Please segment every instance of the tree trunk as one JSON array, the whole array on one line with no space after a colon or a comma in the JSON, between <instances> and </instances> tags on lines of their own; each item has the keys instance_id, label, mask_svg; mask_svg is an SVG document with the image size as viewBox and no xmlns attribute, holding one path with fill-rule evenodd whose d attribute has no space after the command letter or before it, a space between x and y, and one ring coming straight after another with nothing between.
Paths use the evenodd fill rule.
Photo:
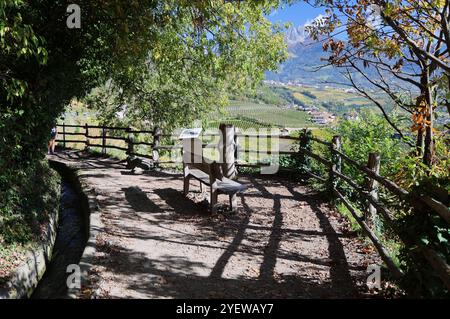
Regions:
<instances>
[{"instance_id":1,"label":"tree trunk","mask_svg":"<svg viewBox=\"0 0 450 319\"><path fill-rule=\"evenodd\" d=\"M424 137L423 130L419 129L417 132L416 147L416 155L419 156L423 156L423 149Z\"/></svg>"},{"instance_id":2,"label":"tree trunk","mask_svg":"<svg viewBox=\"0 0 450 319\"><path fill-rule=\"evenodd\" d=\"M450 116L450 99L447 99L446 98L445 103L447 110L447 111ZM447 74L448 89L450 93L450 75Z\"/></svg>"},{"instance_id":3,"label":"tree trunk","mask_svg":"<svg viewBox=\"0 0 450 319\"><path fill-rule=\"evenodd\" d=\"M428 122L425 127L424 149L423 152L423 163L429 167L433 164L434 152L433 129L433 99L432 92L433 88L430 87L429 74L427 69L425 73L427 84L425 88L425 94L427 106L426 119Z\"/></svg>"},{"instance_id":4,"label":"tree trunk","mask_svg":"<svg viewBox=\"0 0 450 319\"><path fill-rule=\"evenodd\" d=\"M434 157L434 143L433 139L432 122L432 116L429 116L429 120L431 123L426 128L426 132L424 142L424 147L423 162L429 167L432 165Z\"/></svg>"}]
</instances>

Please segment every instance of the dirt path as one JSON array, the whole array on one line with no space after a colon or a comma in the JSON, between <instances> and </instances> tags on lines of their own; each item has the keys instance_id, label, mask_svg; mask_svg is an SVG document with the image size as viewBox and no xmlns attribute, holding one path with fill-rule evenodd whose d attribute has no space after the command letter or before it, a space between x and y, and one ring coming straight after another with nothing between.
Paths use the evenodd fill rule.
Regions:
<instances>
[{"instance_id":1,"label":"dirt path","mask_svg":"<svg viewBox=\"0 0 450 319\"><path fill-rule=\"evenodd\" d=\"M79 153L58 154L61 160L75 162L81 169L81 173L96 190L102 219L107 231L101 235L97 243L100 254L95 263L94 272L98 278L96 285L96 297L123 298L331 298L367 296L365 271L369 263L381 263L374 254L367 254L360 239L345 231L348 227L343 218L328 207L319 196L306 187L295 183L272 178L240 177L240 181L249 184L249 189L239 200L239 210L235 215L221 214L214 217L207 213L206 204L198 199L194 192L190 199L182 195L182 175L163 172L155 172L134 175L116 160L85 157ZM192 190L199 190L197 182L193 183ZM220 201L226 202L226 196L219 196Z\"/></svg>"}]
</instances>

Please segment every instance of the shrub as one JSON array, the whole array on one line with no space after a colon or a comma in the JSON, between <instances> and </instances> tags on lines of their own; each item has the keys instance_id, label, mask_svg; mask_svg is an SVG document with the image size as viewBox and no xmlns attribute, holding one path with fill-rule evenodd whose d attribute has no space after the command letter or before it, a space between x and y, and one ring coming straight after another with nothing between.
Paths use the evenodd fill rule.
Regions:
<instances>
[{"instance_id":1,"label":"shrub","mask_svg":"<svg viewBox=\"0 0 450 319\"><path fill-rule=\"evenodd\" d=\"M42 225L48 221L48 213L58 208L59 198L59 178L57 174L49 168L47 162L37 162L37 164L22 170L5 182L5 175L1 176L2 180L0 184L0 242L4 245L8 245L16 243L21 244L25 244L31 241L35 241L39 239L40 232Z\"/></svg>"},{"instance_id":2,"label":"shrub","mask_svg":"<svg viewBox=\"0 0 450 319\"><path fill-rule=\"evenodd\" d=\"M379 154L381 162L380 169L380 175L387 177L393 177L397 168L395 164L404 156L408 149L406 145L400 139L394 138L395 131L387 122L383 117L372 112L361 112L359 118L355 120L350 120L340 121L336 131L341 137L342 147L342 151L351 158L362 164L366 163L368 158L369 153L374 152ZM353 177L360 177L356 170L346 166L346 173Z\"/></svg>"},{"instance_id":3,"label":"shrub","mask_svg":"<svg viewBox=\"0 0 450 319\"><path fill-rule=\"evenodd\" d=\"M401 283L405 288L416 296L429 297L446 297L450 293L428 262L421 254L419 250L425 247L434 250L446 263L450 265L450 229L447 222L435 212L426 207L420 207L398 215L396 220L397 228L402 231L403 236L415 244L411 247L404 247L400 252L399 256L405 276ZM424 165L421 157L407 156L399 162L395 181L412 192L419 195L428 195L444 203L444 205L449 205L450 175L450 163L448 146L445 135L437 135L435 141L436 149L435 160L431 168Z\"/></svg>"}]
</instances>

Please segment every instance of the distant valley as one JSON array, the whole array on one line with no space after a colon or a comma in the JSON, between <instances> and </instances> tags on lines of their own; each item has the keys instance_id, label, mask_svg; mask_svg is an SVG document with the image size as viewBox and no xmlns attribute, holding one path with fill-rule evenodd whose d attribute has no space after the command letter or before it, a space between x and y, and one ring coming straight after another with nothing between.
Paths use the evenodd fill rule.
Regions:
<instances>
[{"instance_id":1,"label":"distant valley","mask_svg":"<svg viewBox=\"0 0 450 319\"><path fill-rule=\"evenodd\" d=\"M342 75L338 69L331 66L325 66L329 53L323 51L322 42L314 42L308 38L303 25L296 28L291 28L287 30L285 39L288 45L289 58L285 62L281 64L278 71L274 72L266 72L266 80L288 83L289 82L307 85L323 85L328 82L331 83L344 83L346 80Z\"/></svg>"}]
</instances>

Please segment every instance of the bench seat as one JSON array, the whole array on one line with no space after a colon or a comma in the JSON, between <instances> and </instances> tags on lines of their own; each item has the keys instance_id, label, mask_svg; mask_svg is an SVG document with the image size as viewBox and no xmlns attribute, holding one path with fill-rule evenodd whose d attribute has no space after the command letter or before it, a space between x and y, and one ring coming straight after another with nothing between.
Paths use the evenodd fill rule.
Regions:
<instances>
[{"instance_id":1,"label":"bench seat","mask_svg":"<svg viewBox=\"0 0 450 319\"><path fill-rule=\"evenodd\" d=\"M241 193L247 189L247 186L239 183L230 179L223 177L222 180L217 180L217 182L216 186L219 193L226 194L230 195L231 194Z\"/></svg>"},{"instance_id":2,"label":"bench seat","mask_svg":"<svg viewBox=\"0 0 450 319\"><path fill-rule=\"evenodd\" d=\"M239 193L245 191L247 187L233 180L223 177L222 180L216 179L216 187L219 192L223 194L228 194ZM199 169L190 169L189 174L194 178L207 186L211 186L210 180L210 176L204 172Z\"/></svg>"},{"instance_id":3,"label":"bench seat","mask_svg":"<svg viewBox=\"0 0 450 319\"><path fill-rule=\"evenodd\" d=\"M210 188L210 206L212 213L216 212L216 206L219 193L220 194L225 194L229 196L231 210L235 209L237 205L237 194L246 190L248 187L223 176L220 164L202 159L202 163L189 163L183 162L184 170L184 194L187 195L189 191L189 180L192 178L198 180L202 184L204 184Z\"/></svg>"}]
</instances>

